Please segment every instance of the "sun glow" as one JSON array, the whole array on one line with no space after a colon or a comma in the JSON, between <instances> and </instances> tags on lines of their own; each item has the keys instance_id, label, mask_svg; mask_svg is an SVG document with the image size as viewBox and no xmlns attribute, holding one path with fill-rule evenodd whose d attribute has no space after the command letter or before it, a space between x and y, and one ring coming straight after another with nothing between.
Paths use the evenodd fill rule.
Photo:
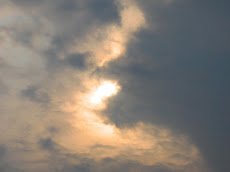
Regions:
<instances>
[{"instance_id":1,"label":"sun glow","mask_svg":"<svg viewBox=\"0 0 230 172\"><path fill-rule=\"evenodd\" d=\"M98 105L102 103L105 99L114 95L117 93L120 87L117 84L110 81L105 81L95 90L97 91L93 92L90 98L90 102L95 105Z\"/></svg>"},{"instance_id":2,"label":"sun glow","mask_svg":"<svg viewBox=\"0 0 230 172\"><path fill-rule=\"evenodd\" d=\"M174 164L177 166L187 166L199 158L199 152L194 146L187 143L183 136L175 137L167 129L157 126L140 122L130 127L125 127L119 128L102 112L108 105L107 99L117 94L121 87L116 81L107 80L92 77L92 73L95 69L94 68L86 74L83 84L84 89L79 91L70 103L64 105L62 109L66 112L70 112L74 113L74 119L70 118L69 123L74 127L75 134L67 135L60 139L61 145L78 154L84 155L86 159L101 160L108 158L123 160L134 161L148 166L158 164ZM121 4L124 8L121 12L121 25L114 24L107 26L96 32L91 34L79 44L73 48L72 53L86 53L90 52L92 60L96 67L102 67L126 53L126 45L131 39L134 32L145 26L145 20L144 15L132 0L121 0Z\"/></svg>"}]
</instances>

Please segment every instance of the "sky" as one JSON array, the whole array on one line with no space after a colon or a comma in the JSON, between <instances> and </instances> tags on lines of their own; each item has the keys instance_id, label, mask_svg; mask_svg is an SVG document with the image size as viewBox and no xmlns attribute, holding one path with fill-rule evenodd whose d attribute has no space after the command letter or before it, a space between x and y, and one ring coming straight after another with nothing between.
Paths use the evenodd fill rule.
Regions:
<instances>
[{"instance_id":1,"label":"sky","mask_svg":"<svg viewBox=\"0 0 230 172\"><path fill-rule=\"evenodd\" d=\"M201 1L195 0L0 0L0 172L219 172L230 171L229 159L230 155L230 124L229 108L230 96L230 66L230 41L229 2L225 0L220 1L208 0Z\"/></svg>"}]
</instances>

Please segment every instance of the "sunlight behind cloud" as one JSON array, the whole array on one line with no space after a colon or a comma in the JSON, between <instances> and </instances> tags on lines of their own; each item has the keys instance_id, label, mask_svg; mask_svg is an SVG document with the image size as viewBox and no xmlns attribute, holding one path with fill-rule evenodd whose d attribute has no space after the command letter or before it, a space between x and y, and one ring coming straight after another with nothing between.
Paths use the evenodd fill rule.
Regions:
<instances>
[{"instance_id":1,"label":"sunlight behind cloud","mask_svg":"<svg viewBox=\"0 0 230 172\"><path fill-rule=\"evenodd\" d=\"M90 98L90 102L96 105L99 105L104 100L107 98L116 94L119 88L119 86L118 86L114 83L108 81L104 81L96 90L97 91L93 92Z\"/></svg>"},{"instance_id":2,"label":"sunlight behind cloud","mask_svg":"<svg viewBox=\"0 0 230 172\"><path fill-rule=\"evenodd\" d=\"M121 83L124 83L123 77L117 76L117 79L107 78L112 75L106 73L112 61L125 56L128 44L133 40L134 33L147 26L144 13L134 0L117 0L118 10L120 21L106 23L92 27L83 34L73 36L73 40L67 39L63 41L60 32L57 27L67 27L67 25L57 25L53 22L40 28L35 20L26 20L25 25L21 25L15 29L17 30L38 32L28 39L32 42L22 44L16 43L11 38L7 27L0 35L3 39L0 50L0 63L10 65L8 73L13 76L1 81L15 90L19 90L21 94L15 91L9 96L20 95L18 99L4 99L4 108L8 110L8 114L3 116L0 127L6 144L8 140L12 140L18 137L25 139L33 152L29 156L26 149L21 149L21 154L15 152L15 161L31 162L27 165L16 165L29 172L40 170L40 166L28 168L32 161L31 157L44 164L45 169L59 165L58 156L67 161L71 158L71 164L85 163L85 159L100 162L110 158L120 165L126 162L132 162L146 166L157 166L161 163L174 171L180 171L197 163L202 163L202 159L199 151L185 135L174 133L170 130L162 126L141 121L134 121L129 108L137 105L128 96L126 100L127 86L120 94L122 87ZM0 24L6 24L12 22L14 26L18 21L11 17L8 8L4 12L0 12ZM138 114L144 118L145 109L134 107ZM106 107L115 107L112 114L105 114ZM9 121L13 121L16 126L22 126L20 131L17 127L8 127ZM76 22L76 26L68 26L73 30L78 28L80 22ZM191 169L185 172L200 172L195 168ZM18 118L18 111L25 114L22 118ZM49 33L50 28L57 29L53 34ZM23 148L25 142L17 143ZM71 37L75 32L70 36L68 29L65 34ZM48 162L50 157L56 163ZM16 12L24 15L24 12L14 10ZM13 132L4 132L4 128ZM115 124L124 124L126 126L118 126ZM52 21L56 18L52 18L46 21ZM7 74L3 69L4 73L3 79ZM10 114L17 114L12 118ZM73 21L78 19L73 16ZM21 68L21 74L17 71ZM30 73L36 71L36 75ZM118 95L118 99L112 97ZM67 154L71 157L67 160ZM140 101L144 98L139 96ZM114 118L120 120L115 122ZM27 75L31 77L26 79ZM112 68L115 70L120 68Z\"/></svg>"},{"instance_id":3,"label":"sunlight behind cloud","mask_svg":"<svg viewBox=\"0 0 230 172\"><path fill-rule=\"evenodd\" d=\"M174 170L180 170L193 163L201 160L199 152L196 147L189 143L184 135L175 136L167 129L162 127L140 122L131 127L118 128L114 123L108 123L109 119L105 116L101 116L101 111L107 107L109 98L117 94L120 88L116 81L111 81L90 77L84 80L85 84L85 91L76 93L76 100L70 104L64 105L62 110L74 113L74 118L69 121L75 131L73 135L69 136L65 136L62 138L58 138L58 142L72 152L80 153L85 158L93 159L99 161L105 158L115 158L119 161L134 161L146 165L150 165L163 164ZM146 25L144 14L132 0L120 0L121 10L120 8L121 25L113 24L101 27L92 33L89 33L85 39L75 47L70 50L78 53L90 53L92 57L92 61L96 67L100 68L119 57L125 53L127 43L132 37L133 33ZM170 164L174 164L172 167Z\"/></svg>"}]
</instances>

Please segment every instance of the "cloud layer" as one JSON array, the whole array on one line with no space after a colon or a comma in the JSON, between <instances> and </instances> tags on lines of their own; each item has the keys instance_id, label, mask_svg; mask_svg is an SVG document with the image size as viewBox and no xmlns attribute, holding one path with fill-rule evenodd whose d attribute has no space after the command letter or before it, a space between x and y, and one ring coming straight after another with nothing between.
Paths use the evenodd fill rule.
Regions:
<instances>
[{"instance_id":1,"label":"cloud layer","mask_svg":"<svg viewBox=\"0 0 230 172\"><path fill-rule=\"evenodd\" d=\"M202 81L209 78L209 69L195 65L197 72L192 72L194 65L199 59L188 56L184 57L183 50L179 51L180 38L174 38L174 30L179 29L173 27L164 15L170 16L181 4L187 4L177 1L148 1L142 3L131 0L69 0L65 1L57 0L10 0L0 1L0 139L0 171L7 172L50 172L119 171L193 172L218 171L218 165L210 165L213 161L208 158L204 148L206 142L202 139L205 134L210 134L209 127L202 131L202 125L195 120L202 111L203 101L208 103L208 98L203 91L212 92L211 87ZM183 48L191 47L182 40ZM202 97L191 97L199 93ZM184 50L185 54L190 50Z\"/></svg>"}]
</instances>

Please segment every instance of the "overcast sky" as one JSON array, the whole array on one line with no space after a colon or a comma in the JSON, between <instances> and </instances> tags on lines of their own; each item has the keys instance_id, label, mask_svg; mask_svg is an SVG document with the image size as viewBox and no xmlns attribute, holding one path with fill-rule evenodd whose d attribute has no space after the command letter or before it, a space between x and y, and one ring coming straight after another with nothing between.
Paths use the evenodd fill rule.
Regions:
<instances>
[{"instance_id":1,"label":"overcast sky","mask_svg":"<svg viewBox=\"0 0 230 172\"><path fill-rule=\"evenodd\" d=\"M229 88L230 84L230 14L228 1L199 0L0 0L0 172L226 172L230 171L229 159L230 155L230 112L229 108L230 96Z\"/></svg>"}]
</instances>

